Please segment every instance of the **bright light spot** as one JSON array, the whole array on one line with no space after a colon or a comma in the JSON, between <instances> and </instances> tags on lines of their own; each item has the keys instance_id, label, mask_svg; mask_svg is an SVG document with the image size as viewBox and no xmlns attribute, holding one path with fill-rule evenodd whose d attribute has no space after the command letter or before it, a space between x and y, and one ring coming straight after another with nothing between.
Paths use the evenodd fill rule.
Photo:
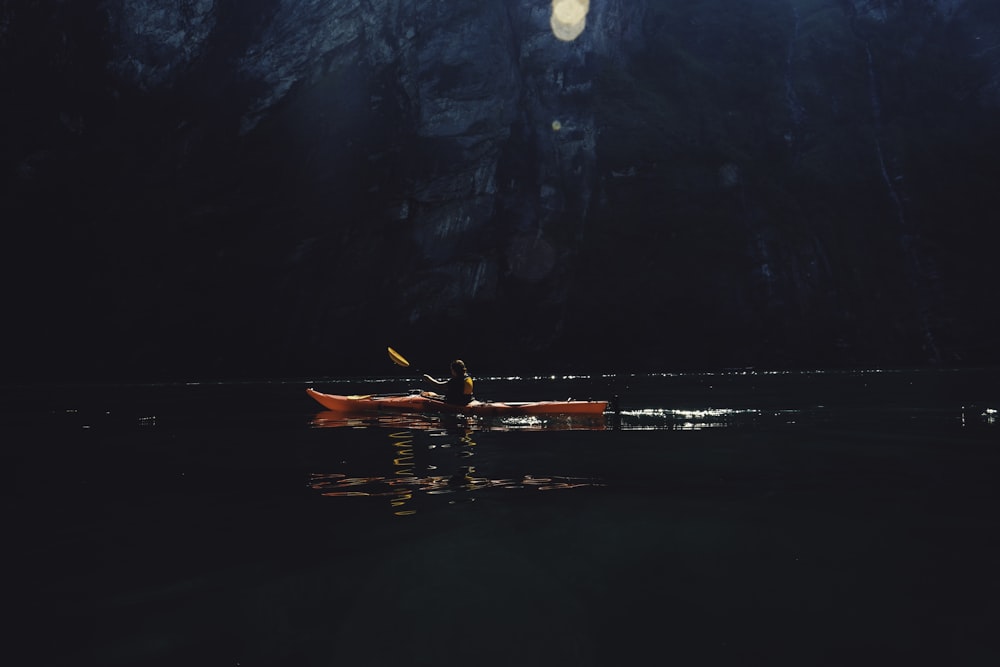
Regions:
<instances>
[{"instance_id":1,"label":"bright light spot","mask_svg":"<svg viewBox=\"0 0 1000 667\"><path fill-rule=\"evenodd\" d=\"M582 33L586 24L586 16L589 10L589 0L552 0L552 13L550 19L550 25L555 37L563 41L572 41Z\"/></svg>"},{"instance_id":2,"label":"bright light spot","mask_svg":"<svg viewBox=\"0 0 1000 667\"><path fill-rule=\"evenodd\" d=\"M556 19L562 23L569 24L576 24L585 19L588 10L589 0L554 0L553 5L553 13Z\"/></svg>"},{"instance_id":3,"label":"bright light spot","mask_svg":"<svg viewBox=\"0 0 1000 667\"><path fill-rule=\"evenodd\" d=\"M551 126L554 131L560 131L562 126L560 121L558 120L553 120Z\"/></svg>"}]
</instances>

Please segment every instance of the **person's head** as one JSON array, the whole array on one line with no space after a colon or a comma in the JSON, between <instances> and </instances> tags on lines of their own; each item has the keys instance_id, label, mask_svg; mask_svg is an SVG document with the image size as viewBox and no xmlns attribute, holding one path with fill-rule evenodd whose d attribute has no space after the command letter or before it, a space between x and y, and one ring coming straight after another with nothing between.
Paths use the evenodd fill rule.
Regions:
<instances>
[{"instance_id":1,"label":"person's head","mask_svg":"<svg viewBox=\"0 0 1000 667\"><path fill-rule=\"evenodd\" d=\"M459 359L455 359L451 364L451 371L453 375L458 376L462 376L466 374L467 370L464 362Z\"/></svg>"}]
</instances>

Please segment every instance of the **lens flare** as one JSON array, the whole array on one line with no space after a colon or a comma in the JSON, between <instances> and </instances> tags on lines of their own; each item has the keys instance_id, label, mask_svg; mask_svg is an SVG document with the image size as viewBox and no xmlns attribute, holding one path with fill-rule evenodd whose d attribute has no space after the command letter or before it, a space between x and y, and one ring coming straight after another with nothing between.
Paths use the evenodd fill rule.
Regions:
<instances>
[{"instance_id":1,"label":"lens flare","mask_svg":"<svg viewBox=\"0 0 1000 667\"><path fill-rule=\"evenodd\" d=\"M586 17L589 10L589 0L553 0L550 24L554 36L562 41L572 41L582 33L586 25Z\"/></svg>"},{"instance_id":2,"label":"lens flare","mask_svg":"<svg viewBox=\"0 0 1000 667\"><path fill-rule=\"evenodd\" d=\"M558 120L553 120L551 124L552 130L555 131L560 131L562 127L561 122Z\"/></svg>"}]
</instances>

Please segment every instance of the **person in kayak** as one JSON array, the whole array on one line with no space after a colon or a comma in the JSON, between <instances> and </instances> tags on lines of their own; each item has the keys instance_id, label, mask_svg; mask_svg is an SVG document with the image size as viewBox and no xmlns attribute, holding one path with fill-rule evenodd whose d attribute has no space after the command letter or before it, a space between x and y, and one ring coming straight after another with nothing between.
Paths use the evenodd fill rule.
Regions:
<instances>
[{"instance_id":1,"label":"person in kayak","mask_svg":"<svg viewBox=\"0 0 1000 667\"><path fill-rule=\"evenodd\" d=\"M437 385L445 387L445 392L443 396L432 392L423 392L427 396L443 400L449 404L466 405L474 400L473 391L473 380L462 360L458 359L450 363L451 377L445 381L438 380L426 374L422 375L425 379Z\"/></svg>"}]
</instances>

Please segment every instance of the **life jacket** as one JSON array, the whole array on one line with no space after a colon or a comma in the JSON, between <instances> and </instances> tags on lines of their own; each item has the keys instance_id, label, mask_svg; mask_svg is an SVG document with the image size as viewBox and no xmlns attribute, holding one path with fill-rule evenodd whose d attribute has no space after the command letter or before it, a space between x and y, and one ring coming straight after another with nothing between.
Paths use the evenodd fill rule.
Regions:
<instances>
[{"instance_id":1,"label":"life jacket","mask_svg":"<svg viewBox=\"0 0 1000 667\"><path fill-rule=\"evenodd\" d=\"M449 379L445 388L445 401L450 404L461 405L466 405L474 399L471 393L466 394L464 390L467 382L471 389L472 383L472 379L467 373L462 376L452 377Z\"/></svg>"}]
</instances>

